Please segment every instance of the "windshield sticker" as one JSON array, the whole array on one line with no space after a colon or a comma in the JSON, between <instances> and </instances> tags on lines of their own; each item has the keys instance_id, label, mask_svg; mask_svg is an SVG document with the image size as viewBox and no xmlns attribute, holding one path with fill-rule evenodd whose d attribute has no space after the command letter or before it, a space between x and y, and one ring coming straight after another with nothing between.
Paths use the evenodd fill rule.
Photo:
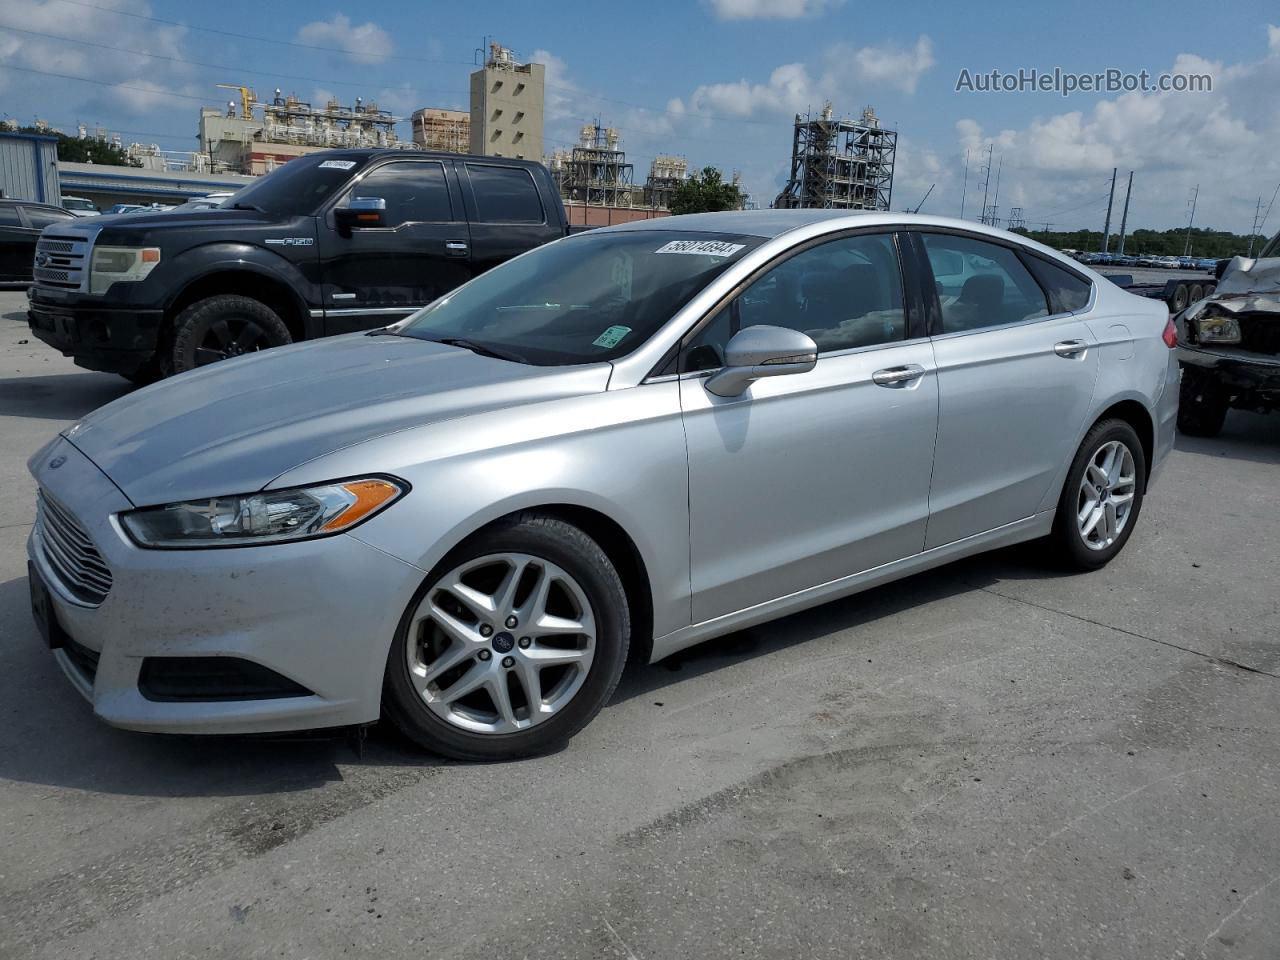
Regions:
<instances>
[{"instance_id":1,"label":"windshield sticker","mask_svg":"<svg viewBox=\"0 0 1280 960\"><path fill-rule=\"evenodd\" d=\"M356 165L356 161L348 160L326 160L319 165L319 169L337 169L345 171L349 171Z\"/></svg>"},{"instance_id":2,"label":"windshield sticker","mask_svg":"<svg viewBox=\"0 0 1280 960\"><path fill-rule=\"evenodd\" d=\"M723 257L731 256L744 248L745 244L736 244L722 241L704 240L682 240L680 241L671 241L654 252L658 254L681 254L704 255Z\"/></svg>"},{"instance_id":3,"label":"windshield sticker","mask_svg":"<svg viewBox=\"0 0 1280 960\"><path fill-rule=\"evenodd\" d=\"M608 328L598 337L593 341L593 345L605 348L613 348L633 329L627 326L616 325Z\"/></svg>"}]
</instances>

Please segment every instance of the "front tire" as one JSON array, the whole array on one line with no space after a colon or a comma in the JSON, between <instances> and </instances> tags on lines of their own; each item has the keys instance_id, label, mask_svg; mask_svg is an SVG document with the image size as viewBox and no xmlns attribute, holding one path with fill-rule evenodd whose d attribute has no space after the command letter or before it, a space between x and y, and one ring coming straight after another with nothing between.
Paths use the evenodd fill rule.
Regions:
<instances>
[{"instance_id":1,"label":"front tire","mask_svg":"<svg viewBox=\"0 0 1280 960\"><path fill-rule=\"evenodd\" d=\"M221 360L293 342L286 325L276 313L260 301L237 295L218 295L198 301L184 309L175 320L169 360L172 372L180 373Z\"/></svg>"},{"instance_id":2,"label":"front tire","mask_svg":"<svg viewBox=\"0 0 1280 960\"><path fill-rule=\"evenodd\" d=\"M527 512L484 529L449 553L430 573L405 612L388 655L383 692L383 714L411 740L430 751L459 759L495 761L540 754L557 748L584 727L602 708L616 688L627 658L630 624L625 592L617 572L600 547L581 530L557 518Z\"/></svg>"},{"instance_id":3,"label":"front tire","mask_svg":"<svg viewBox=\"0 0 1280 960\"><path fill-rule=\"evenodd\" d=\"M1105 566L1123 549L1137 522L1145 495L1146 471L1145 454L1136 432L1128 422L1116 418L1098 422L1087 434L1073 461L1061 494L1049 540L1055 558L1068 568L1079 570L1094 570Z\"/></svg>"},{"instance_id":4,"label":"front tire","mask_svg":"<svg viewBox=\"0 0 1280 960\"><path fill-rule=\"evenodd\" d=\"M1189 436L1204 437L1213 437L1218 435L1223 427L1229 406L1229 398L1220 384L1196 369L1187 368L1182 371L1180 386L1177 426L1180 432Z\"/></svg>"}]
</instances>

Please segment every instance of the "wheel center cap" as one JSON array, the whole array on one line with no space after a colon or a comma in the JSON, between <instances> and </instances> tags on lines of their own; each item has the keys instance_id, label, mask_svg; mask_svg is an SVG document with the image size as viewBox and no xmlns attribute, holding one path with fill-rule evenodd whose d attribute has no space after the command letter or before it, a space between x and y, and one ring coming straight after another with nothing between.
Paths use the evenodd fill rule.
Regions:
<instances>
[{"instance_id":1,"label":"wheel center cap","mask_svg":"<svg viewBox=\"0 0 1280 960\"><path fill-rule=\"evenodd\" d=\"M494 635L491 642L493 648L496 652L504 654L509 652L515 647L515 639L511 633L503 632Z\"/></svg>"}]
</instances>

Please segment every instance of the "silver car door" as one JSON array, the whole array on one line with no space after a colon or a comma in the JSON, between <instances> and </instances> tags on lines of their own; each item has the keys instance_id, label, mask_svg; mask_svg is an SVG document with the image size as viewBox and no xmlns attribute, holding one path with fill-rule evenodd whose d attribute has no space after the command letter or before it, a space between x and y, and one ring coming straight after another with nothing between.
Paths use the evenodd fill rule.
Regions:
<instances>
[{"instance_id":1,"label":"silver car door","mask_svg":"<svg viewBox=\"0 0 1280 960\"><path fill-rule=\"evenodd\" d=\"M920 233L919 246L929 264L953 277L956 258L963 258L970 275L959 290L937 289L940 327L933 339L939 391L939 418L926 547L933 548L1034 515L1052 484L1070 459L1091 403L1098 370L1098 351L1083 314L1053 313L1043 290L1012 248L960 234Z\"/></svg>"},{"instance_id":2,"label":"silver car door","mask_svg":"<svg viewBox=\"0 0 1280 960\"><path fill-rule=\"evenodd\" d=\"M923 547L937 411L937 389L931 345L908 323L893 235L861 233L814 245L771 268L721 311L686 346L682 369L719 366L715 356L736 329L757 324L794 327L812 335L821 350L813 371L756 381L741 397L721 398L705 390L706 372L681 373L681 396L690 470L690 548L694 622L704 621L918 553Z\"/></svg>"}]
</instances>

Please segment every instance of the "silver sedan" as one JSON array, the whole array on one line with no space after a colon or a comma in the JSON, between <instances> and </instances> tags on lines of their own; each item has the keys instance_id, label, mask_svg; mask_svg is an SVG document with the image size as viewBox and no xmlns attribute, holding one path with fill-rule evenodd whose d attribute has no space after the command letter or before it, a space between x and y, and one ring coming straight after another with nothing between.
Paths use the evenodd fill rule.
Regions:
<instances>
[{"instance_id":1,"label":"silver sedan","mask_svg":"<svg viewBox=\"0 0 1280 960\"><path fill-rule=\"evenodd\" d=\"M29 550L33 611L63 671L105 721L128 729L192 733L272 732L390 720L425 748L461 758L504 758L545 751L575 734L606 704L629 658L658 660L694 643L994 547L1040 538L1067 567L1100 568L1133 535L1145 494L1171 447L1178 392L1173 332L1163 305L1131 295L1056 252L1011 234L962 221L899 214L769 210L658 219L579 234L537 249L488 272L395 326L268 351L203 368L136 392L91 414L31 458L40 493Z\"/></svg>"}]
</instances>

